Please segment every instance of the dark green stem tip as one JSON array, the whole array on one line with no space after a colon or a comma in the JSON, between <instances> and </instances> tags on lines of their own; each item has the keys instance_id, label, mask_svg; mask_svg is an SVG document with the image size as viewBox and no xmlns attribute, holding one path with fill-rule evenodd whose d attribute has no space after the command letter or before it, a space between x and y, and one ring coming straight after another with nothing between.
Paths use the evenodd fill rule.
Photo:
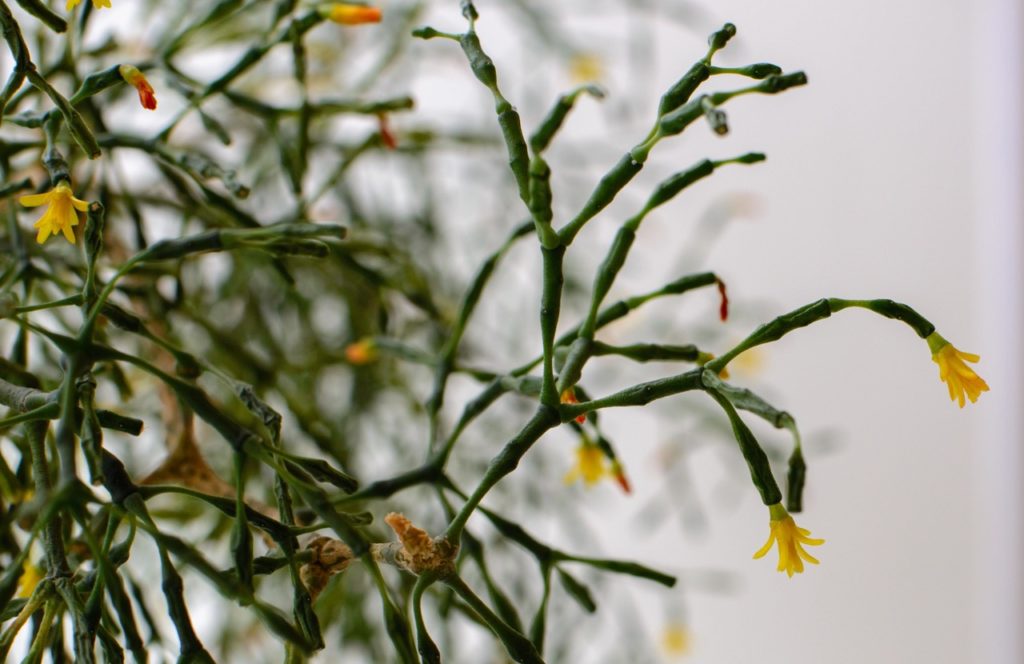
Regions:
<instances>
[{"instance_id":1,"label":"dark green stem tip","mask_svg":"<svg viewBox=\"0 0 1024 664\"><path fill-rule=\"evenodd\" d=\"M731 38L735 36L736 32L736 28L734 24L730 23L726 23L721 29L711 34L708 41L710 47L715 50L718 50L724 47Z\"/></svg>"},{"instance_id":2,"label":"dark green stem tip","mask_svg":"<svg viewBox=\"0 0 1024 664\"><path fill-rule=\"evenodd\" d=\"M757 152L751 152L736 158L736 163L743 164L752 164L765 161L767 156L763 153Z\"/></svg>"},{"instance_id":3,"label":"dark green stem tip","mask_svg":"<svg viewBox=\"0 0 1024 664\"><path fill-rule=\"evenodd\" d=\"M765 92L770 93L776 93L784 91L790 88L805 85L808 81L806 74L801 71L788 74L768 77L764 80Z\"/></svg>"},{"instance_id":4,"label":"dark green stem tip","mask_svg":"<svg viewBox=\"0 0 1024 664\"><path fill-rule=\"evenodd\" d=\"M773 75L779 75L783 72L779 66L769 63L757 63L744 68L743 69L744 74L752 78L760 80Z\"/></svg>"},{"instance_id":5,"label":"dark green stem tip","mask_svg":"<svg viewBox=\"0 0 1024 664\"><path fill-rule=\"evenodd\" d=\"M428 26L418 28L414 29L411 33L413 37L427 40L439 37L443 37L448 35Z\"/></svg>"}]
</instances>

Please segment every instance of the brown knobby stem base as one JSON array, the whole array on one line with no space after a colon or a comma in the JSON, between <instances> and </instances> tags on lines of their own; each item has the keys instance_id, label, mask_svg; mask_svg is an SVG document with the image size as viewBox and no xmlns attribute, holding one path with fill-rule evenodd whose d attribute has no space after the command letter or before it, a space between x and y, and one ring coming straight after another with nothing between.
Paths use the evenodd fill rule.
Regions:
<instances>
[{"instance_id":1,"label":"brown knobby stem base","mask_svg":"<svg viewBox=\"0 0 1024 664\"><path fill-rule=\"evenodd\" d=\"M398 542L374 543L370 545L370 553L376 562L391 565L417 576L427 573L440 580L454 574L458 547L442 536L432 537L425 531L417 527L404 515L392 512L384 519L398 537ZM339 540L324 536L317 536L306 545L306 550L313 553L313 560L301 567L300 575L314 602L334 575L344 571L356 558L351 548Z\"/></svg>"},{"instance_id":2,"label":"brown knobby stem base","mask_svg":"<svg viewBox=\"0 0 1024 664\"><path fill-rule=\"evenodd\" d=\"M392 512L385 517L385 521L399 538L399 542L371 545L371 553L378 562L392 565L418 576L424 573L430 573L439 578L445 578L455 573L455 560L459 547L444 536L432 537L425 531L417 527L404 515Z\"/></svg>"},{"instance_id":3,"label":"brown knobby stem base","mask_svg":"<svg viewBox=\"0 0 1024 664\"><path fill-rule=\"evenodd\" d=\"M354 556L351 548L339 540L319 535L307 544L306 549L313 552L314 559L300 568L300 574L302 581L307 588L310 594L311 601L315 601L330 579L336 574L345 570L353 560Z\"/></svg>"}]
</instances>

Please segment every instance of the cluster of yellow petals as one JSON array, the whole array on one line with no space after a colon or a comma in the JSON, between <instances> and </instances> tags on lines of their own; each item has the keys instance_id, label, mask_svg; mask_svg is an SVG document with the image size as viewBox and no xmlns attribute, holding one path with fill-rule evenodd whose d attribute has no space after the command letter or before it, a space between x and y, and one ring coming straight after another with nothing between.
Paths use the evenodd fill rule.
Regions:
<instances>
[{"instance_id":1,"label":"cluster of yellow petals","mask_svg":"<svg viewBox=\"0 0 1024 664\"><path fill-rule=\"evenodd\" d=\"M73 227L79 224L78 214L75 210L85 212L88 208L88 202L75 198L69 184L66 180L61 180L50 192L23 196L18 199L23 206L30 207L49 205L43 215L33 226L38 229L36 241L42 245L51 234L56 235L63 233L64 237L72 244L76 243Z\"/></svg>"},{"instance_id":2,"label":"cluster of yellow petals","mask_svg":"<svg viewBox=\"0 0 1024 664\"><path fill-rule=\"evenodd\" d=\"M92 0L94 8L98 9L101 8L111 8L111 0ZM81 3L81 0L67 0L66 5L66 10L69 11Z\"/></svg>"},{"instance_id":3,"label":"cluster of yellow petals","mask_svg":"<svg viewBox=\"0 0 1024 664\"><path fill-rule=\"evenodd\" d=\"M803 561L815 564L820 563L804 549L804 545L811 546L818 546L824 543L823 539L809 538L810 531L797 526L793 519L782 505L777 503L769 507L771 516L769 537L764 546L754 554L755 560L764 556L771 550L773 544L777 544L779 555L778 571L785 572L790 578L795 573L802 573L804 569Z\"/></svg>"},{"instance_id":4,"label":"cluster of yellow petals","mask_svg":"<svg viewBox=\"0 0 1024 664\"><path fill-rule=\"evenodd\" d=\"M685 625L677 621L673 621L666 625L662 633L661 645L664 653L670 657L680 657L687 654L690 650L691 638L690 634Z\"/></svg>"},{"instance_id":5,"label":"cluster of yellow petals","mask_svg":"<svg viewBox=\"0 0 1024 664\"><path fill-rule=\"evenodd\" d=\"M581 52L573 55L569 62L569 70L570 76L574 83L579 84L598 82L605 78L605 71L604 64L600 58L594 54Z\"/></svg>"},{"instance_id":6,"label":"cluster of yellow petals","mask_svg":"<svg viewBox=\"0 0 1024 664\"><path fill-rule=\"evenodd\" d=\"M585 438L576 451L577 458L576 465L569 470L564 477L564 484L572 484L581 479L586 487L592 486L611 474L611 470L607 464L605 454L599 447Z\"/></svg>"},{"instance_id":7,"label":"cluster of yellow petals","mask_svg":"<svg viewBox=\"0 0 1024 664\"><path fill-rule=\"evenodd\" d=\"M343 25L358 25L370 23L379 23L382 18L382 13L380 8L365 5L348 3L333 3L320 6L319 11L321 16L333 22Z\"/></svg>"},{"instance_id":8,"label":"cluster of yellow petals","mask_svg":"<svg viewBox=\"0 0 1024 664\"><path fill-rule=\"evenodd\" d=\"M932 360L938 364L940 381L946 382L951 400L958 402L960 408L965 407L965 397L973 403L977 401L981 393L990 390L986 382L967 366L966 362L977 363L980 359L979 355L964 352L959 350L937 333L933 333L927 338L932 354Z\"/></svg>"},{"instance_id":9,"label":"cluster of yellow petals","mask_svg":"<svg viewBox=\"0 0 1024 664\"><path fill-rule=\"evenodd\" d=\"M16 597L20 598L30 598L38 585L45 576L44 572L37 566L26 560L23 565L21 578L19 578Z\"/></svg>"}]
</instances>

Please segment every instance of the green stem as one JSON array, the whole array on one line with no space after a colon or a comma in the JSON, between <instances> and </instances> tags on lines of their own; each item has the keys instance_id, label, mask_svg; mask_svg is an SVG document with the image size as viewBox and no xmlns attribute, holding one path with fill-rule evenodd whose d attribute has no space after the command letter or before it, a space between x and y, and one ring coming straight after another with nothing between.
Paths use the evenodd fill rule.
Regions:
<instances>
[{"instance_id":1,"label":"green stem","mask_svg":"<svg viewBox=\"0 0 1024 664\"><path fill-rule=\"evenodd\" d=\"M492 611L482 599L474 593L460 577L453 575L443 579L445 583L455 591L503 643L509 655L514 661L526 664L543 664L543 660L533 644L526 636L511 627Z\"/></svg>"},{"instance_id":2,"label":"green stem","mask_svg":"<svg viewBox=\"0 0 1024 664\"><path fill-rule=\"evenodd\" d=\"M522 458L542 435L559 423L558 412L542 404L532 418L518 434L510 440L498 455L492 459L481 481L448 527L444 535L450 542L458 543L468 520L479 504L494 485L515 469Z\"/></svg>"}]
</instances>

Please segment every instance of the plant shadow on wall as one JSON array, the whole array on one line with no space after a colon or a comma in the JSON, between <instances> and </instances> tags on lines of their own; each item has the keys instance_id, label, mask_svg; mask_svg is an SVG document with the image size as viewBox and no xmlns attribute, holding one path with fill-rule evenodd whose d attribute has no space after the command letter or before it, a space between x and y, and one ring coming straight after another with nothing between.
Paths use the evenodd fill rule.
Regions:
<instances>
[{"instance_id":1,"label":"plant shadow on wall","mask_svg":"<svg viewBox=\"0 0 1024 664\"><path fill-rule=\"evenodd\" d=\"M391 32L364 33L383 18L379 8L341 2L305 8L294 2L222 2L132 9L164 26L145 57L129 60L129 43L89 37L100 11L130 11L109 2L68 3L69 19L32 0L22 0L17 14L0 2L0 17L13 68L0 95L4 137L0 152L6 219L0 298L6 353L0 364L0 402L7 406L0 459L3 658L21 649L27 661L147 660L147 652L170 651L186 662L229 661L273 641L287 662L305 662L319 650L377 661L436 662L462 657L460 634L477 626L519 663L571 658L569 642L547 622L561 591L591 613L598 602L579 574L619 573L671 587L676 578L643 565L545 541L530 519L513 518L516 497L494 492L550 432L569 432L579 444L566 481L591 485L607 478L629 493L629 475L601 421L602 412L695 392L728 427L768 513L768 539L754 557L777 551L777 569L791 576L817 561L810 549L824 543L796 524L807 470L795 418L730 380L726 369L740 354L853 307L904 323L926 342L952 398L962 406L989 388L967 365L979 358L956 349L911 307L888 300L823 299L775 317L720 356L689 343L610 343L601 332L637 310L688 295L715 298L722 321L730 314L725 283L713 271L681 275L658 288L608 302L646 216L713 173L764 161L757 152L704 159L662 180L623 222L582 288L564 270L581 233L638 176L657 146L695 127L727 135L726 105L741 97L778 94L806 84L806 76L765 63L723 68L712 61L736 33L729 23L710 36L708 50L661 96L653 126L601 177L576 213L556 220L547 153L578 101L605 93L586 83L557 98L546 116L527 132L476 32L477 10L462 2L463 33L418 27L425 2L396 8ZM520 201L500 222L509 232L466 277L443 243L447 231L429 179L432 155L447 149L475 158L499 137L508 158L501 171ZM410 34L456 54L495 102L487 130L434 131L391 123L414 104L407 95L373 97L382 81L400 85ZM489 348L501 335L470 334L481 308L514 299L497 290L496 276L526 249L536 258L539 317L506 325L511 347ZM609 360L684 364L684 370L599 394L589 389L584 370ZM784 494L769 456L739 412L791 433ZM360 186L389 168L406 184L368 201ZM553 510L543 479L525 478L527 510ZM214 44L231 52L231 65L210 79L200 56ZM215 647L205 644L195 623L225 611ZM686 649L685 626L677 620L664 635L667 652ZM330 21L347 27L341 44L314 29ZM140 109L161 113L158 130L136 122ZM324 54L358 63L344 72L325 64ZM720 78L737 86L704 93L703 84ZM532 359L513 365L506 358L524 348ZM214 589L216 610L195 598ZM539 328L539 349L524 343Z\"/></svg>"}]
</instances>

